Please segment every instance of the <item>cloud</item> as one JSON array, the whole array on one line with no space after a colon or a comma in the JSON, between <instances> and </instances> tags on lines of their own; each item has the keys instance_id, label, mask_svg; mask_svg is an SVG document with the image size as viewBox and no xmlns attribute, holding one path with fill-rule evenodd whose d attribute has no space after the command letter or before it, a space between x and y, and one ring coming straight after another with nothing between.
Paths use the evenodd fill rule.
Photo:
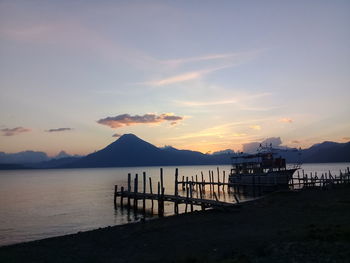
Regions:
<instances>
[{"instance_id":1,"label":"cloud","mask_svg":"<svg viewBox=\"0 0 350 263\"><path fill-rule=\"evenodd\" d=\"M217 67L214 68L196 71L189 72L169 77L161 79L151 81L142 83L141 84L156 86L164 86L183 82L200 78L205 75L213 72L216 71L230 67L234 66L232 65L227 65L223 66Z\"/></svg>"},{"instance_id":2,"label":"cloud","mask_svg":"<svg viewBox=\"0 0 350 263\"><path fill-rule=\"evenodd\" d=\"M204 61L213 60L230 59L241 56L241 53L228 53L224 54L212 54L195 57L184 58L169 60L162 61L161 63L168 65L174 66L178 66L182 64L193 62L197 62Z\"/></svg>"},{"instance_id":3,"label":"cloud","mask_svg":"<svg viewBox=\"0 0 350 263\"><path fill-rule=\"evenodd\" d=\"M111 136L114 137L118 138L122 136L121 134L116 133Z\"/></svg>"},{"instance_id":4,"label":"cloud","mask_svg":"<svg viewBox=\"0 0 350 263\"><path fill-rule=\"evenodd\" d=\"M17 127L10 129L11 128L6 128L0 129L0 133L1 132L3 136L12 136L20 134L20 133L29 132L31 131L31 129L22 127Z\"/></svg>"},{"instance_id":5,"label":"cloud","mask_svg":"<svg viewBox=\"0 0 350 263\"><path fill-rule=\"evenodd\" d=\"M56 128L52 129L46 130L46 132L56 132L69 131L74 129L71 128Z\"/></svg>"},{"instance_id":6,"label":"cloud","mask_svg":"<svg viewBox=\"0 0 350 263\"><path fill-rule=\"evenodd\" d=\"M270 93L264 92L266 93L258 93L254 94L250 93L236 94L226 94L225 99L221 99L208 101L174 101L174 103L189 107L194 107L213 106L231 104L235 104L239 109L243 110L264 111L272 109L271 107L260 107L252 106L254 107L248 106L252 104L256 105L256 101L261 99L263 97L269 96L272 94Z\"/></svg>"},{"instance_id":7,"label":"cloud","mask_svg":"<svg viewBox=\"0 0 350 263\"><path fill-rule=\"evenodd\" d=\"M346 141L350 141L350 137L343 137L342 139Z\"/></svg>"},{"instance_id":8,"label":"cloud","mask_svg":"<svg viewBox=\"0 0 350 263\"><path fill-rule=\"evenodd\" d=\"M260 142L252 142L243 144L243 152L248 153L252 153L256 152L261 143L263 146L272 144L271 145L274 147L279 146L283 143L282 142L280 138L281 137L270 137L272 138L268 138Z\"/></svg>"},{"instance_id":9,"label":"cloud","mask_svg":"<svg viewBox=\"0 0 350 263\"><path fill-rule=\"evenodd\" d=\"M243 137L247 135L246 133L233 133L232 136L235 137Z\"/></svg>"},{"instance_id":10,"label":"cloud","mask_svg":"<svg viewBox=\"0 0 350 263\"><path fill-rule=\"evenodd\" d=\"M255 58L261 53L267 50L265 49L258 49L254 50L246 51L242 52L209 54L193 57L165 60L161 61L162 64L173 67L177 67L189 63L206 62L206 61L223 63L226 62L238 64L243 63Z\"/></svg>"},{"instance_id":11,"label":"cloud","mask_svg":"<svg viewBox=\"0 0 350 263\"><path fill-rule=\"evenodd\" d=\"M172 126L173 125L180 121L184 119L184 117L174 115L169 113L164 113L166 114L155 115L157 114L146 114L141 116L139 115L132 116L128 114L124 114L118 115L114 117L107 117L103 119L98 120L97 123L108 126L112 128L119 128L121 127L134 125L141 124L150 124L159 123L167 121L170 121Z\"/></svg>"},{"instance_id":12,"label":"cloud","mask_svg":"<svg viewBox=\"0 0 350 263\"><path fill-rule=\"evenodd\" d=\"M292 119L288 118L282 118L278 121L285 123L291 123L294 121Z\"/></svg>"},{"instance_id":13,"label":"cloud","mask_svg":"<svg viewBox=\"0 0 350 263\"><path fill-rule=\"evenodd\" d=\"M292 143L297 144L301 143L301 142L297 140L293 140Z\"/></svg>"},{"instance_id":14,"label":"cloud","mask_svg":"<svg viewBox=\"0 0 350 263\"><path fill-rule=\"evenodd\" d=\"M259 125L252 125L248 127L251 129L256 130L261 130L261 126Z\"/></svg>"},{"instance_id":15,"label":"cloud","mask_svg":"<svg viewBox=\"0 0 350 263\"><path fill-rule=\"evenodd\" d=\"M231 100L212 101L203 102L195 101L179 101L177 102L186 106L207 106L218 105L233 104L239 102L235 99L231 99Z\"/></svg>"}]
</instances>

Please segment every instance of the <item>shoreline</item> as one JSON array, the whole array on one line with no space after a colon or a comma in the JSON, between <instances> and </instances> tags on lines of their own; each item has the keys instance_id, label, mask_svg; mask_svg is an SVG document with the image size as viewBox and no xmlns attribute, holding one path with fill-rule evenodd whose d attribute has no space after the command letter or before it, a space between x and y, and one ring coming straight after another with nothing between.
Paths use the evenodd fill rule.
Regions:
<instances>
[{"instance_id":1,"label":"shoreline","mask_svg":"<svg viewBox=\"0 0 350 263\"><path fill-rule=\"evenodd\" d=\"M109 227L73 234L4 246L0 247L0 262L7 262L306 262L310 261L325 262L345 262L350 256L350 185L337 186L330 190L310 189L297 192L277 192L260 199L244 203L239 207L220 210L214 210L201 211L128 224Z\"/></svg>"}]
</instances>

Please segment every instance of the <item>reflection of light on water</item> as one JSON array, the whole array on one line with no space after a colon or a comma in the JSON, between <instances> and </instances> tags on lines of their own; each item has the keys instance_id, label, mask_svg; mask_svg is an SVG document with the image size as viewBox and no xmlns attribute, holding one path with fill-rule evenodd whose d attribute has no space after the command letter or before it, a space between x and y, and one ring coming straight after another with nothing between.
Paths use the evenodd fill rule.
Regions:
<instances>
[{"instance_id":1,"label":"reflection of light on water","mask_svg":"<svg viewBox=\"0 0 350 263\"><path fill-rule=\"evenodd\" d=\"M147 172L147 177L152 176L153 193L159 180L159 167L128 167L124 168L101 168L79 169L23 170L0 171L0 245L20 242L67 234L110 226L139 221L144 217L142 209L135 212L133 209L120 208L114 209L113 201L114 185L127 187L127 173L134 175L138 173L141 177L143 171ZM208 183L208 171L213 170L217 182L217 166L179 166L179 178L185 177L200 176L202 170ZM319 172L325 172L329 170L333 173L339 173L339 169L350 168L350 164L305 164L301 167L306 171ZM164 167L164 180L165 194L174 194L175 167ZM215 189L219 200L234 203L233 195L226 190L217 192L217 185ZM157 218L157 202L154 202L153 213L151 209L151 203L148 199L146 203L146 218ZM165 202L165 216L174 215L173 204ZM226 171L226 182L231 166L229 165L219 166L222 180L222 171ZM205 198L214 199L206 186ZM253 197L237 195L241 201L249 200ZM179 213L185 213L185 204L180 204ZM186 195L180 188L179 186L179 194ZM202 208L194 205L194 211ZM140 200L138 206L142 208L142 201ZM194 197L198 196L198 192L194 191ZM139 189L141 189L142 180L140 180ZM147 193L150 187L147 182Z\"/></svg>"}]
</instances>

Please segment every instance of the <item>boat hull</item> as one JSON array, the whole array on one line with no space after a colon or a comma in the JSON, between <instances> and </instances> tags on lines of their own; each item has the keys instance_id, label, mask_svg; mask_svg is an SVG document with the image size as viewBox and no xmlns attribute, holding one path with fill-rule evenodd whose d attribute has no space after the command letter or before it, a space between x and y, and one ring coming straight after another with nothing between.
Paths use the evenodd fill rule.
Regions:
<instances>
[{"instance_id":1,"label":"boat hull","mask_svg":"<svg viewBox=\"0 0 350 263\"><path fill-rule=\"evenodd\" d=\"M254 185L261 186L272 186L276 185L281 186L288 186L290 180L291 180L294 173L297 169L287 169L289 170L277 171L273 171L265 173L257 174L248 174L230 175L229 178L229 182L233 184L239 185L254 186Z\"/></svg>"}]
</instances>

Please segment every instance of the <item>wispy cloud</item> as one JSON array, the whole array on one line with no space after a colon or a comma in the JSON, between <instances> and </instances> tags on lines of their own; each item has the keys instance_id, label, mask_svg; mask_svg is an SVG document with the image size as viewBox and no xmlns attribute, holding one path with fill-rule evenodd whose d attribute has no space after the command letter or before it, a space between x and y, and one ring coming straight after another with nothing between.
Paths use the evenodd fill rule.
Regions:
<instances>
[{"instance_id":1,"label":"wispy cloud","mask_svg":"<svg viewBox=\"0 0 350 263\"><path fill-rule=\"evenodd\" d=\"M46 130L46 132L60 132L74 130L71 128L56 128L52 129Z\"/></svg>"},{"instance_id":2,"label":"wispy cloud","mask_svg":"<svg viewBox=\"0 0 350 263\"><path fill-rule=\"evenodd\" d=\"M280 122L287 123L291 123L294 121L292 119L288 118L282 118L278 121Z\"/></svg>"},{"instance_id":3,"label":"wispy cloud","mask_svg":"<svg viewBox=\"0 0 350 263\"><path fill-rule=\"evenodd\" d=\"M178 66L186 63L197 62L212 60L217 60L230 59L241 56L241 53L225 53L223 54L212 54L194 57L184 58L175 59L171 60L164 60L160 62L163 64L164 64L172 66Z\"/></svg>"},{"instance_id":4,"label":"wispy cloud","mask_svg":"<svg viewBox=\"0 0 350 263\"><path fill-rule=\"evenodd\" d=\"M209 101L202 101L204 102L196 101L177 101L177 103L179 103L185 106L208 106L217 105L234 104L238 102L238 100L236 99L230 99L232 100L227 100Z\"/></svg>"},{"instance_id":5,"label":"wispy cloud","mask_svg":"<svg viewBox=\"0 0 350 263\"><path fill-rule=\"evenodd\" d=\"M231 137L240 137L247 136L247 134L246 133L238 132L232 132L232 127L237 125L238 127L246 122L234 122L232 123L228 123L212 127L194 132L183 135L178 137L172 138L170 139L173 140L178 140L205 137L227 138Z\"/></svg>"},{"instance_id":6,"label":"wispy cloud","mask_svg":"<svg viewBox=\"0 0 350 263\"><path fill-rule=\"evenodd\" d=\"M180 121L184 119L184 117L178 116L176 116L170 113L164 113L166 114L155 115L157 114L152 114L138 115L132 116L128 114L124 114L118 115L114 117L108 117L98 120L97 123L108 126L112 128L119 128L121 127L134 125L141 124L152 124L164 122L169 121L171 125L175 125L178 121Z\"/></svg>"},{"instance_id":7,"label":"wispy cloud","mask_svg":"<svg viewBox=\"0 0 350 263\"><path fill-rule=\"evenodd\" d=\"M164 86L187 81L201 78L202 77L207 74L220 70L234 66L232 65L224 65L226 66L222 66L203 70L189 72L161 79L151 81L147 82L141 83L140 84L156 86Z\"/></svg>"},{"instance_id":8,"label":"wispy cloud","mask_svg":"<svg viewBox=\"0 0 350 263\"><path fill-rule=\"evenodd\" d=\"M160 63L170 66L174 67L179 66L190 63L205 62L207 61L219 63L231 63L238 64L247 61L256 57L257 56L266 49L258 49L254 50L239 52L221 53L211 54L207 54L199 56L183 58L164 60Z\"/></svg>"},{"instance_id":9,"label":"wispy cloud","mask_svg":"<svg viewBox=\"0 0 350 263\"><path fill-rule=\"evenodd\" d=\"M232 136L235 137L243 137L247 135L246 133L233 133Z\"/></svg>"},{"instance_id":10,"label":"wispy cloud","mask_svg":"<svg viewBox=\"0 0 350 263\"><path fill-rule=\"evenodd\" d=\"M17 127L13 128L6 128L0 129L0 133L1 132L3 136L12 136L27 132L30 132L31 130L32 129L21 127Z\"/></svg>"},{"instance_id":11,"label":"wispy cloud","mask_svg":"<svg viewBox=\"0 0 350 263\"><path fill-rule=\"evenodd\" d=\"M256 130L261 130L261 126L259 125L252 125L248 127L251 129Z\"/></svg>"},{"instance_id":12,"label":"wispy cloud","mask_svg":"<svg viewBox=\"0 0 350 263\"><path fill-rule=\"evenodd\" d=\"M271 95L271 93L260 93L256 94L242 94L228 95L225 97L232 97L231 99L227 99L206 101L174 101L174 103L180 104L184 106L191 107L212 106L231 104L235 104L238 108L242 110L257 111L266 111L272 109L272 107L263 107L250 106L251 104L255 104L254 101L263 97Z\"/></svg>"}]
</instances>

